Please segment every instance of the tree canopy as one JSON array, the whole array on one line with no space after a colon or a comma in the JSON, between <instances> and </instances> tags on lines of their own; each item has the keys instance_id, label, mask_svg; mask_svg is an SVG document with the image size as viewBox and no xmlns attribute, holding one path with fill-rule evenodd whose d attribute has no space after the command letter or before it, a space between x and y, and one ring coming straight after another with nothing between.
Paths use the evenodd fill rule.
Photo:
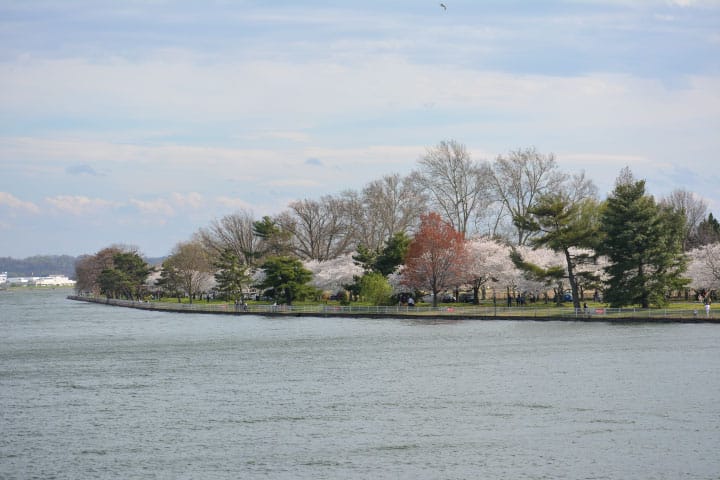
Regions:
<instances>
[{"instance_id":1,"label":"tree canopy","mask_svg":"<svg viewBox=\"0 0 720 480\"><path fill-rule=\"evenodd\" d=\"M433 298L433 306L437 306L438 294L445 289L462 283L462 277L463 267L466 262L466 253L463 233L459 232L449 223L443 220L439 214L432 212L426 215L421 216L421 223L418 231L410 244L403 273L403 283L411 288L422 289L432 292Z\"/></svg>"},{"instance_id":2,"label":"tree canopy","mask_svg":"<svg viewBox=\"0 0 720 480\"><path fill-rule=\"evenodd\" d=\"M112 266L102 270L99 277L100 292L111 298L141 299L144 285L148 276L152 270L140 256L140 255L134 252L118 252L113 255L112 260Z\"/></svg>"},{"instance_id":3,"label":"tree canopy","mask_svg":"<svg viewBox=\"0 0 720 480\"><path fill-rule=\"evenodd\" d=\"M248 284L250 280L247 271L247 267L238 257L232 249L225 249L214 263L215 271L216 288L223 298L237 302L242 300L243 291L243 287Z\"/></svg>"},{"instance_id":4,"label":"tree canopy","mask_svg":"<svg viewBox=\"0 0 720 480\"><path fill-rule=\"evenodd\" d=\"M359 296L375 305L389 305L392 293L392 287L388 282L385 276L376 272L370 272L362 276L359 280Z\"/></svg>"},{"instance_id":5,"label":"tree canopy","mask_svg":"<svg viewBox=\"0 0 720 480\"><path fill-rule=\"evenodd\" d=\"M601 215L600 240L597 246L597 253L608 257L609 263L605 270L608 276L605 298L611 305L617 307L639 303L644 308L648 308L650 304L661 305L666 304L666 294L673 289L679 289L688 282L682 276L686 268L686 259L682 252L682 242L684 237L685 219L673 209L656 204L653 198L645 193L645 180L635 180L628 168L618 178L614 190L604 204Z\"/></svg>"},{"instance_id":6,"label":"tree canopy","mask_svg":"<svg viewBox=\"0 0 720 480\"><path fill-rule=\"evenodd\" d=\"M266 289L272 289L274 297L290 306L295 299L301 299L316 293L316 290L308 284L312 278L312 272L303 267L301 260L290 257L271 257L266 260L261 267L265 274L264 280L260 283L260 287Z\"/></svg>"},{"instance_id":7,"label":"tree canopy","mask_svg":"<svg viewBox=\"0 0 720 480\"><path fill-rule=\"evenodd\" d=\"M376 272L381 274L386 277L395 271L399 266L404 264L411 240L404 232L398 232L386 240L384 247L380 250L372 250L362 245L358 246L356 255L352 256L355 262L369 272Z\"/></svg>"},{"instance_id":8,"label":"tree canopy","mask_svg":"<svg viewBox=\"0 0 720 480\"><path fill-rule=\"evenodd\" d=\"M188 297L191 303L196 295L205 291L212 276L213 267L208 254L200 241L191 241L189 242L181 242L176 245L171 255L163 264L163 271L168 270L171 274L172 283L180 288Z\"/></svg>"},{"instance_id":9,"label":"tree canopy","mask_svg":"<svg viewBox=\"0 0 720 480\"><path fill-rule=\"evenodd\" d=\"M533 234L530 238L530 245L534 247L546 247L564 256L565 268L561 270L555 268L543 269L522 260L517 252L514 253L514 260L518 268L525 269L540 277L544 276L557 282L567 277L571 290L574 308L580 308L579 282L577 266L594 262L594 256L592 251L598 228L597 219L598 205L592 197L574 200L570 191L561 191L543 194L537 200L528 210L527 216L516 219L516 223L523 224L523 230ZM560 288L558 298L562 298L562 288Z\"/></svg>"}]
</instances>

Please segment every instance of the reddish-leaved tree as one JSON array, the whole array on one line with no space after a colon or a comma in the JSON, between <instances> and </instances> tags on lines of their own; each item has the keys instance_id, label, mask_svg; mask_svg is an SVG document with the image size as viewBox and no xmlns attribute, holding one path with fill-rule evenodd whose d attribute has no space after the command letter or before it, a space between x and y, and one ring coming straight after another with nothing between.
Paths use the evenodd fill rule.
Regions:
<instances>
[{"instance_id":1,"label":"reddish-leaved tree","mask_svg":"<svg viewBox=\"0 0 720 480\"><path fill-rule=\"evenodd\" d=\"M466 253L464 236L441 218L439 214L433 212L421 217L421 224L414 238L410 244L403 273L403 284L415 289L432 291L433 297L433 306L437 306L438 293L457 284L462 281L462 269L466 262Z\"/></svg>"}]
</instances>

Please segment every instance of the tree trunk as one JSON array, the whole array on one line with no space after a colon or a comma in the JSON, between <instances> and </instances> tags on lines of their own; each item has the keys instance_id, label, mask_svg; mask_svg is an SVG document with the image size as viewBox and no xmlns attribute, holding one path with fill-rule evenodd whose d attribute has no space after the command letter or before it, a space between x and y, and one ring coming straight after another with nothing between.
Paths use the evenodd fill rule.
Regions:
<instances>
[{"instance_id":1,"label":"tree trunk","mask_svg":"<svg viewBox=\"0 0 720 480\"><path fill-rule=\"evenodd\" d=\"M574 272L574 267L570 253L568 249L564 249L564 253L567 263L568 279L571 289L573 300L573 305L576 310L581 308L580 301L579 291L576 279Z\"/></svg>"}]
</instances>

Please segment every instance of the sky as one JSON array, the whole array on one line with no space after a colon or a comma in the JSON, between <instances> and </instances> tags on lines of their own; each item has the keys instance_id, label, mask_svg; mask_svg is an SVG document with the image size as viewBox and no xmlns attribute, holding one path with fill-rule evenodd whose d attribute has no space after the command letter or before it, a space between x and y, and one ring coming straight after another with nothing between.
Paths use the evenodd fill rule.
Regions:
<instances>
[{"instance_id":1,"label":"sky","mask_svg":"<svg viewBox=\"0 0 720 480\"><path fill-rule=\"evenodd\" d=\"M605 198L622 168L629 165L635 176L646 180L648 193L660 198L678 188L692 191L720 216L720 0L572 1L463 0L430 1L54 0L0 0L0 255L18 258L42 254L88 255L113 244L134 245L148 257L162 256L214 220L244 208L259 218L281 212L290 201L361 189L369 182L391 173L410 174L426 150L450 138L466 145L474 160L490 160L514 150L534 147L543 154L554 154L560 169L570 174L585 171Z\"/></svg>"}]
</instances>

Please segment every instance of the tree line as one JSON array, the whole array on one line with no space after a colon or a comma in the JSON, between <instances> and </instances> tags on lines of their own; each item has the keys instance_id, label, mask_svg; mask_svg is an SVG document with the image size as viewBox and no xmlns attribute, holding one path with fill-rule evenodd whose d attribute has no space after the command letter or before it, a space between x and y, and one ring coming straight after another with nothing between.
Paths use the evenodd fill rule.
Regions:
<instances>
[{"instance_id":1,"label":"tree line","mask_svg":"<svg viewBox=\"0 0 720 480\"><path fill-rule=\"evenodd\" d=\"M258 219L244 209L215 220L175 246L163 264L154 285L170 296L193 298L211 288L223 298L240 303L249 286L255 286L277 301L290 304L295 299L323 295L323 279L336 274L330 293L387 303L394 294L429 292L436 303L441 292L467 285L472 291L475 302L488 285L503 286L506 298L520 291L555 291L554 297L562 299L567 287L577 308L584 291L600 291L611 305L661 305L671 292L685 291L693 282L686 274L692 258L713 258L709 250L720 242L720 226L702 199L685 190L677 190L657 201L646 192L645 180L635 178L628 167L619 173L613 192L602 202L592 181L582 173L571 174L560 171L552 154L544 155L531 148L513 151L492 161L475 161L462 143L448 140L428 149L409 175L391 174L369 183L362 189L291 202L283 213ZM142 274L151 274L127 256L142 257L136 249L114 246L82 259L76 266L77 290L128 298L142 294ZM708 261L690 270L697 278L703 270L703 296L715 288L717 280ZM131 282L138 282L138 289L126 288Z\"/></svg>"},{"instance_id":2,"label":"tree line","mask_svg":"<svg viewBox=\"0 0 720 480\"><path fill-rule=\"evenodd\" d=\"M76 257L65 255L38 255L21 259L16 259L9 257L0 257L0 272L7 272L9 277L34 276L44 276L56 274L65 275L72 278L75 272L75 267Z\"/></svg>"}]
</instances>

